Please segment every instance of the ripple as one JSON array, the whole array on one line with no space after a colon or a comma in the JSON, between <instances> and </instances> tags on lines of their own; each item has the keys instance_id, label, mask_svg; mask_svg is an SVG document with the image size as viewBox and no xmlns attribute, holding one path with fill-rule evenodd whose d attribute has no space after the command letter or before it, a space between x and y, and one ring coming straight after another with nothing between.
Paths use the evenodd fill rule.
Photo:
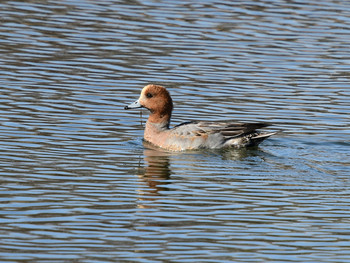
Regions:
<instances>
[{"instance_id":1,"label":"ripple","mask_svg":"<svg viewBox=\"0 0 350 263\"><path fill-rule=\"evenodd\" d=\"M3 1L0 5L1 24L0 99L0 173L2 181L1 204L1 257L4 262L104 261L143 262L153 261L192 262L204 261L227 262L263 261L268 262L344 262L348 260L349 190L349 143L348 38L350 26L347 3L343 1L274 2L254 1L239 2L143 1L136 2L103 0L96 2L87 1L37 2ZM173 124L195 119L212 120L266 121L272 124L270 130L282 130L259 148L250 150L167 153L151 148L142 142L143 128L148 112L124 111L122 107L138 97L141 87L150 82L166 85L172 94L175 106Z\"/></svg>"}]
</instances>

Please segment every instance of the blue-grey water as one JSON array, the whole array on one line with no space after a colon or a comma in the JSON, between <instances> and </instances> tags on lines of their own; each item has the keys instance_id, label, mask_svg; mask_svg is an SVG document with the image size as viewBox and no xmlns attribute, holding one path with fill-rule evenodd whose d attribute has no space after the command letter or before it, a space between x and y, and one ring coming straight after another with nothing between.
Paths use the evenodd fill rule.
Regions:
<instances>
[{"instance_id":1,"label":"blue-grey water","mask_svg":"<svg viewBox=\"0 0 350 263\"><path fill-rule=\"evenodd\" d=\"M101 0L58 1L48 0L30 1L2 0L0 4L0 214L0 262L285 262L350 262L350 83L350 2L346 0L298 1L227 1L178 1L156 0L123 1ZM266 130L280 131L257 149L169 153L150 148L142 143L143 127L148 114L146 110L124 111L123 107L136 99L142 87L149 83L159 83L168 87L174 99L173 125L188 120L213 120L266 121L273 125Z\"/></svg>"}]
</instances>

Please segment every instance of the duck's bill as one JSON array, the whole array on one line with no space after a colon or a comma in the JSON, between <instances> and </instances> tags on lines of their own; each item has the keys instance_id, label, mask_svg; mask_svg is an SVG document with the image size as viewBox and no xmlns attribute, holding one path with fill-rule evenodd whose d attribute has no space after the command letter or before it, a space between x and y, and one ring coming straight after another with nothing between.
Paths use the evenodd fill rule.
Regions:
<instances>
[{"instance_id":1,"label":"duck's bill","mask_svg":"<svg viewBox=\"0 0 350 263\"><path fill-rule=\"evenodd\" d=\"M125 106L124 110L125 109L126 110L130 109L141 108L142 106L139 101L140 100L136 100L136 101L132 103L129 105Z\"/></svg>"}]
</instances>

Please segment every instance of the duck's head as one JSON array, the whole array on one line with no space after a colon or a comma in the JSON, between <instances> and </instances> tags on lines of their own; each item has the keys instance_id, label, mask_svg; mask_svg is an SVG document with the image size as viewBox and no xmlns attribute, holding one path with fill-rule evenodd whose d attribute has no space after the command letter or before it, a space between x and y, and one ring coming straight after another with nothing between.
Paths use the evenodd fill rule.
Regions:
<instances>
[{"instance_id":1,"label":"duck's head","mask_svg":"<svg viewBox=\"0 0 350 263\"><path fill-rule=\"evenodd\" d=\"M125 109L130 109L139 108L143 107L147 109L151 112L151 117L153 114L153 119L159 118L161 119L165 118L170 119L171 114L173 107L172 99L168 91L162 86L153 84L149 84L142 89L139 99L127 106L125 106Z\"/></svg>"}]
</instances>

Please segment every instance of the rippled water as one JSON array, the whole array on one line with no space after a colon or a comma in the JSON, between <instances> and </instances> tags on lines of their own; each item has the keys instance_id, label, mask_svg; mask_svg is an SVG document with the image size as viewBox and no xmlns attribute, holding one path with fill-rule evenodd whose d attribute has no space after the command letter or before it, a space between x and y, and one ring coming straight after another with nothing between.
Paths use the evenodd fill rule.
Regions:
<instances>
[{"instance_id":1,"label":"rippled water","mask_svg":"<svg viewBox=\"0 0 350 263\"><path fill-rule=\"evenodd\" d=\"M350 92L349 88L350 50L350 5L348 1L139 1L42 1L1 1L0 6L0 139L1 216L0 253L1 262L350 262L350 203L349 160ZM279 134L264 142L258 149L175 153L165 153L142 144L143 127L148 112L143 111L142 124L138 111L124 111L123 106L134 100L144 85L152 82L166 85L173 96L175 105L173 124L192 119L213 120L268 121L274 125L269 130L280 130Z\"/></svg>"}]
</instances>

